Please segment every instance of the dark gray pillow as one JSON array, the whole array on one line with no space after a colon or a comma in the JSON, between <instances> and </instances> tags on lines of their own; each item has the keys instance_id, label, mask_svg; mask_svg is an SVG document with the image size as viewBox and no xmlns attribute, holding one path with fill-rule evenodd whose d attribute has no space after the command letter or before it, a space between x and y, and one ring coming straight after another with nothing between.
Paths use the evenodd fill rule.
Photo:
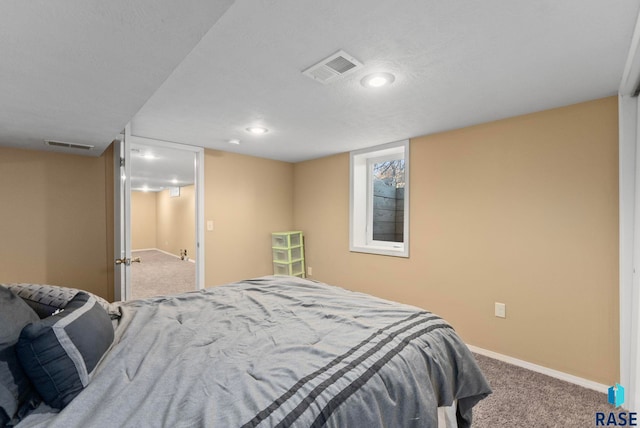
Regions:
<instances>
[{"instance_id":1,"label":"dark gray pillow","mask_svg":"<svg viewBox=\"0 0 640 428\"><path fill-rule=\"evenodd\" d=\"M0 426L4 426L11 422L16 423L32 409L36 407L40 400L35 390L18 362L15 346L23 327L30 323L38 321L38 316L23 300L10 290L5 287L0 286Z\"/></svg>"},{"instance_id":2,"label":"dark gray pillow","mask_svg":"<svg viewBox=\"0 0 640 428\"><path fill-rule=\"evenodd\" d=\"M51 315L57 310L65 307L80 290L93 296L96 300L109 314L113 318L120 314L113 311L110 304L102 298L96 295L86 291L73 288L44 284L18 283L3 284L24 300L38 315L42 319Z\"/></svg>"},{"instance_id":3,"label":"dark gray pillow","mask_svg":"<svg viewBox=\"0 0 640 428\"><path fill-rule=\"evenodd\" d=\"M98 304L93 296L83 292L78 292L62 311L47 318L28 325L23 329L16 347L18 358L25 372L44 401L51 407L62 409L89 383L90 377L97 364L113 341L114 333L111 321L103 307Z\"/></svg>"}]
</instances>

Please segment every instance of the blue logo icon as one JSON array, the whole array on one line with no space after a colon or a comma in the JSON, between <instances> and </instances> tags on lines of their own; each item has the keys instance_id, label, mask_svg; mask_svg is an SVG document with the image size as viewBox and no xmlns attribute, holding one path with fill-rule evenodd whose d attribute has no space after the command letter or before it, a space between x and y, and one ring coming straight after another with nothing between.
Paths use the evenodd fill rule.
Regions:
<instances>
[{"instance_id":1,"label":"blue logo icon","mask_svg":"<svg viewBox=\"0 0 640 428\"><path fill-rule=\"evenodd\" d=\"M624 403L625 395L625 391L624 387L617 383L609 388L608 389L608 402L616 407L620 407Z\"/></svg>"}]
</instances>

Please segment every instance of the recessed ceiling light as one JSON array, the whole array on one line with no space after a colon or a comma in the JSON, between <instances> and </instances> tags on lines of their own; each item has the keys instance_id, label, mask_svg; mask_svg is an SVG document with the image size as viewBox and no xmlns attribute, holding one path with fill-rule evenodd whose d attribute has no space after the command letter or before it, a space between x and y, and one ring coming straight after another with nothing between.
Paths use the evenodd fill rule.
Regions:
<instances>
[{"instance_id":1,"label":"recessed ceiling light","mask_svg":"<svg viewBox=\"0 0 640 428\"><path fill-rule=\"evenodd\" d=\"M240 144L240 140L236 139L230 139L228 142L231 144L239 145Z\"/></svg>"},{"instance_id":2,"label":"recessed ceiling light","mask_svg":"<svg viewBox=\"0 0 640 428\"><path fill-rule=\"evenodd\" d=\"M268 132L268 129L263 127L255 126L251 127L246 128L247 131L255 135L260 135L264 134Z\"/></svg>"},{"instance_id":3,"label":"recessed ceiling light","mask_svg":"<svg viewBox=\"0 0 640 428\"><path fill-rule=\"evenodd\" d=\"M375 73L367 75L361 80L361 84L365 87L370 88L376 88L388 85L392 83L395 79L395 77L392 73L380 72L379 73Z\"/></svg>"}]
</instances>

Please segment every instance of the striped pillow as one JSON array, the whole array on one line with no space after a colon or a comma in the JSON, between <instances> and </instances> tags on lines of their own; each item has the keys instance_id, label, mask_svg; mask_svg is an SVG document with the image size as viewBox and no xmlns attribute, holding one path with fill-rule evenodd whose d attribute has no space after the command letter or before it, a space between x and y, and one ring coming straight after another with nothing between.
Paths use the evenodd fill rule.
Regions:
<instances>
[{"instance_id":1,"label":"striped pillow","mask_svg":"<svg viewBox=\"0 0 640 428\"><path fill-rule=\"evenodd\" d=\"M94 297L87 293L79 292L65 307L62 311L47 318L28 325L22 330L16 348L19 361L25 372L44 401L52 407L62 409L86 387L96 366L113 341L114 333L110 319L105 310L99 305Z\"/></svg>"}]
</instances>

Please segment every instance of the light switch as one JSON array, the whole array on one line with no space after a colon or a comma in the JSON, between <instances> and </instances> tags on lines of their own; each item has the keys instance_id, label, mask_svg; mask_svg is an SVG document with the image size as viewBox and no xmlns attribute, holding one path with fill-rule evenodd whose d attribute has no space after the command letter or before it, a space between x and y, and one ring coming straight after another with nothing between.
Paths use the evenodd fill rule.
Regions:
<instances>
[{"instance_id":1,"label":"light switch","mask_svg":"<svg viewBox=\"0 0 640 428\"><path fill-rule=\"evenodd\" d=\"M495 302L495 316L498 317L502 318L506 318L506 304L497 302Z\"/></svg>"},{"instance_id":2,"label":"light switch","mask_svg":"<svg viewBox=\"0 0 640 428\"><path fill-rule=\"evenodd\" d=\"M208 220L207 223L207 231L213 231L213 222L212 220Z\"/></svg>"}]
</instances>

